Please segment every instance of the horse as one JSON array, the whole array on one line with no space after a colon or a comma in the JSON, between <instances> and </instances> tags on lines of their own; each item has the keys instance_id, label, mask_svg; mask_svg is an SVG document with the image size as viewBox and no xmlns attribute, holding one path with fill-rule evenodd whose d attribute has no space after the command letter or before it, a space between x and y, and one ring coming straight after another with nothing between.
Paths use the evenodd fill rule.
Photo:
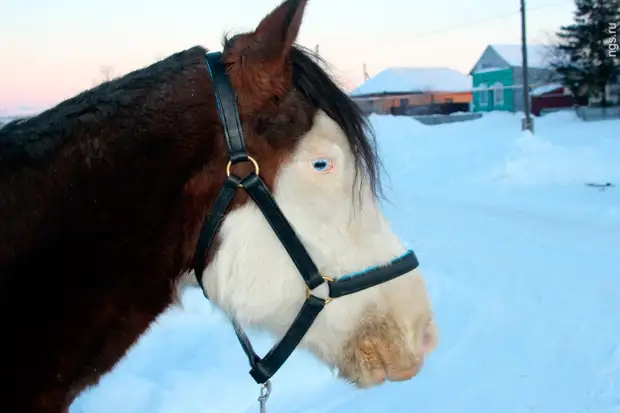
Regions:
<instances>
[{"instance_id":1,"label":"horse","mask_svg":"<svg viewBox=\"0 0 620 413\"><path fill-rule=\"evenodd\" d=\"M34 116L13 120L0 129L0 313L5 345L2 360L2 382L0 400L4 411L15 413L65 413L75 398L110 372L162 312L177 304L184 288L201 288L211 302L232 319L258 382L264 384L297 346L311 352L342 379L361 389L414 378L438 343L438 333L426 285L413 253L407 250L381 211L381 165L372 128L361 110L336 83L318 57L296 43L308 0L285 0L263 18L254 30L225 38L219 55L198 46L181 51L153 64L80 93ZM254 354L240 326L268 331L280 341L263 360Z\"/></svg>"}]
</instances>

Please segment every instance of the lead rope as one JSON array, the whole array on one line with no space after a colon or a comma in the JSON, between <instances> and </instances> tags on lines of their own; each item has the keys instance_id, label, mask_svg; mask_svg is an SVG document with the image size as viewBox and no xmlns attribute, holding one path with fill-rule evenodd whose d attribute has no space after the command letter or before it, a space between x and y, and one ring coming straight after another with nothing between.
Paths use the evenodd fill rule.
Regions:
<instances>
[{"instance_id":1,"label":"lead rope","mask_svg":"<svg viewBox=\"0 0 620 413\"><path fill-rule=\"evenodd\" d=\"M230 319L238 339L244 351L248 357L251 366L256 367L256 359L258 358L247 336L239 324L234 318L230 317ZM266 403L271 393L272 386L270 381L268 380L260 386L260 395L257 399L259 403L259 413L266 413Z\"/></svg>"},{"instance_id":2,"label":"lead rope","mask_svg":"<svg viewBox=\"0 0 620 413\"><path fill-rule=\"evenodd\" d=\"M259 405L260 407L259 412L262 413L266 413L266 403L271 393L271 384L269 380L267 381L261 385L260 395L258 398Z\"/></svg>"}]
</instances>

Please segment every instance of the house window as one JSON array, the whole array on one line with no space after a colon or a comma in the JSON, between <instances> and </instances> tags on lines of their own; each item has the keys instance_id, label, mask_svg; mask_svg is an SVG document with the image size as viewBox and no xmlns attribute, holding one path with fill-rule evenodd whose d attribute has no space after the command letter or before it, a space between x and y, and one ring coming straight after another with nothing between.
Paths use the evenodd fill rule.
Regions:
<instances>
[{"instance_id":1,"label":"house window","mask_svg":"<svg viewBox=\"0 0 620 413\"><path fill-rule=\"evenodd\" d=\"M504 103L504 88L502 83L497 81L494 85L494 105L503 105Z\"/></svg>"},{"instance_id":2,"label":"house window","mask_svg":"<svg viewBox=\"0 0 620 413\"><path fill-rule=\"evenodd\" d=\"M484 106L483 107L488 105L488 92L486 83L482 83L478 86L480 89L478 93L479 101L480 106Z\"/></svg>"}]
</instances>

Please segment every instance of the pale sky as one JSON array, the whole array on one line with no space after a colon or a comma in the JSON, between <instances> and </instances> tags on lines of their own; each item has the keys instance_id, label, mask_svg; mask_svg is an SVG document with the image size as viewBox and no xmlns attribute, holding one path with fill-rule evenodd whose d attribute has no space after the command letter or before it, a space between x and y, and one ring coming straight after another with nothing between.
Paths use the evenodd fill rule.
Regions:
<instances>
[{"instance_id":1,"label":"pale sky","mask_svg":"<svg viewBox=\"0 0 620 413\"><path fill-rule=\"evenodd\" d=\"M115 74L123 74L149 64L172 53L197 45L219 50L224 32L232 33L253 29L260 19L281 1L275 0L0 0L0 113L13 111L20 106L47 107L92 86L102 79L101 66L112 66ZM488 43L520 43L519 1L515 0L310 0L298 42L309 47L319 46L319 52L329 62L345 88L350 89L362 83L364 62L371 76L390 66L447 66L467 73ZM544 43L560 26L571 22L574 3L570 0L528 0L528 43Z\"/></svg>"}]
</instances>

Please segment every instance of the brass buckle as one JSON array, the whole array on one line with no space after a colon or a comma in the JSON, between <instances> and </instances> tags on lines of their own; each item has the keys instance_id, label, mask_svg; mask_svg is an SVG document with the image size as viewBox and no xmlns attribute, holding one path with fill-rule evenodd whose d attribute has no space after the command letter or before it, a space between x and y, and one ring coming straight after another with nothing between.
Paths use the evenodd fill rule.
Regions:
<instances>
[{"instance_id":1,"label":"brass buckle","mask_svg":"<svg viewBox=\"0 0 620 413\"><path fill-rule=\"evenodd\" d=\"M333 278L325 276L321 276L325 282L334 282L335 280ZM309 288L310 287L306 286L306 298L307 300L310 296L312 292ZM332 297L328 297L325 301L325 305L326 305L332 301ZM321 297L316 297L319 298Z\"/></svg>"},{"instance_id":2,"label":"brass buckle","mask_svg":"<svg viewBox=\"0 0 620 413\"><path fill-rule=\"evenodd\" d=\"M256 175L260 175L260 168L257 161L252 157L248 155L248 161L252 163L254 167L254 172ZM227 177L230 177L231 173L232 161L229 160L226 166L226 171ZM243 187L240 183L237 187Z\"/></svg>"}]
</instances>

